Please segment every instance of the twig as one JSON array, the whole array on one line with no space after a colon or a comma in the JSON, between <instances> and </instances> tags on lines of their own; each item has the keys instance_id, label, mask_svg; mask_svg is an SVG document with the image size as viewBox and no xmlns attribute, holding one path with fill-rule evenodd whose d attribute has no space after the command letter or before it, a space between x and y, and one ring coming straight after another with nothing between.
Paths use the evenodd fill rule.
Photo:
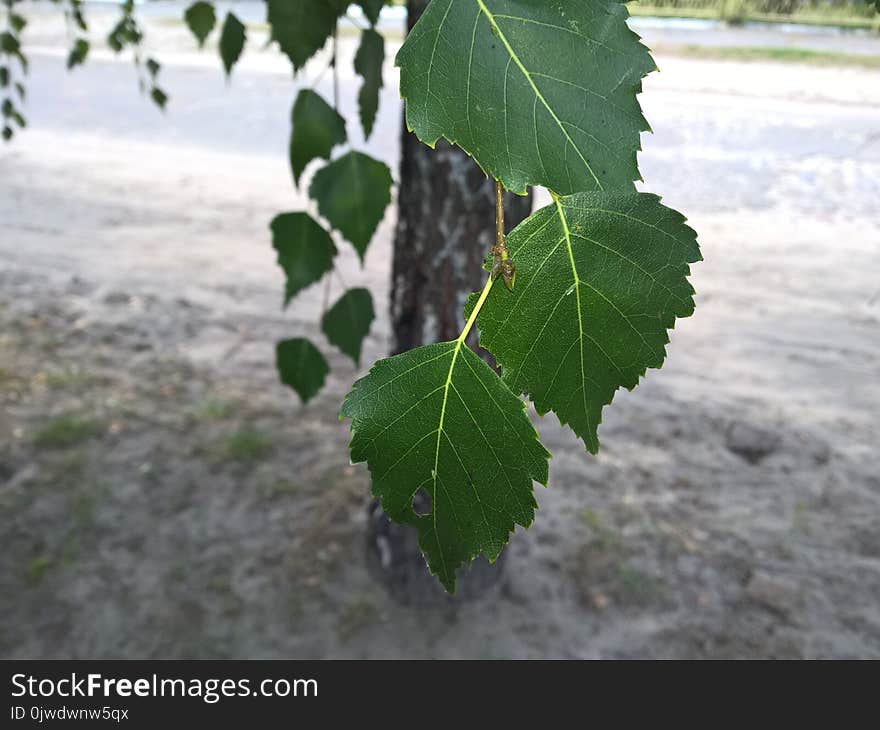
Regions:
<instances>
[{"instance_id":1,"label":"twig","mask_svg":"<svg viewBox=\"0 0 880 730\"><path fill-rule=\"evenodd\" d=\"M508 290L513 290L516 278L516 268L510 257L506 239L504 211L504 188L501 181L496 181L496 242L491 250L494 260L491 277L495 278L500 274Z\"/></svg>"}]
</instances>

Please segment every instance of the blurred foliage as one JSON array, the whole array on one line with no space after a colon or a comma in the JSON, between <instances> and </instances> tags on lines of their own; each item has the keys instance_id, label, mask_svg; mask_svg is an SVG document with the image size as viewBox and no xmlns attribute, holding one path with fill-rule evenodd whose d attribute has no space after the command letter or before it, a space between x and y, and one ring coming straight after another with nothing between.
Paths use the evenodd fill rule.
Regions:
<instances>
[{"instance_id":1,"label":"blurred foliage","mask_svg":"<svg viewBox=\"0 0 880 730\"><path fill-rule=\"evenodd\" d=\"M332 105L306 84L299 93L293 107L290 159L295 185L314 160L329 161L337 147L348 153L318 170L309 192L329 226L304 212L280 213L272 222L273 242L286 277L284 306L305 287L324 279L326 289L320 326L328 341L356 361L374 318L371 294L364 288L348 289L331 308L329 299L336 249L332 230L351 242L362 261L391 198L392 177L387 165L351 148L344 118L339 114L337 46L338 24L343 17L363 34L354 62L354 72L364 80L357 99L365 138L371 135L378 109L384 59L384 39L375 29L384 0L356 0L364 14L358 18L348 15L349 0L265 0L271 38L291 60L295 74L330 44L329 67L334 75ZM20 0L0 0L5 11L5 27L0 36L0 107L3 139L8 140L27 123L20 109L26 94L24 80L28 67L21 36L28 22L18 10ZM163 110L169 102L168 93L158 85L161 62L144 54L144 30L138 19L135 0L122 0L119 6L120 17L104 40L116 54L131 52L140 91ZM291 386L304 402L317 394L330 368L322 352L307 339L297 337L278 344L277 364L282 382ZM50 0L64 13L70 46L65 65L70 70L85 64L92 47L84 0ZM246 51L247 26L230 10L224 16L217 47L227 77ZM182 18L202 49L219 26L215 2L198 0L187 7ZM320 242L323 255L316 258L314 247L303 242ZM353 301L358 303L358 311L348 317Z\"/></svg>"},{"instance_id":2,"label":"blurred foliage","mask_svg":"<svg viewBox=\"0 0 880 730\"><path fill-rule=\"evenodd\" d=\"M7 141L13 137L15 128L25 128L26 121L21 111L21 106L25 99L25 88L22 80L28 69L27 58L22 50L21 35L27 24L26 19L16 11L16 5L20 0L2 0L4 5L6 26L0 35L0 113L2 113L2 138Z\"/></svg>"}]
</instances>

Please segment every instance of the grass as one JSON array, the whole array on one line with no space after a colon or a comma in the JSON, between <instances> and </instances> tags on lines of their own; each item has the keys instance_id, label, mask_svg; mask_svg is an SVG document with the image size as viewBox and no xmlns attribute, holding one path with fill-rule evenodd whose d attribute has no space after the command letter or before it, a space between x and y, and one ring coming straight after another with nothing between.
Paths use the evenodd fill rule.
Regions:
<instances>
[{"instance_id":1,"label":"grass","mask_svg":"<svg viewBox=\"0 0 880 730\"><path fill-rule=\"evenodd\" d=\"M272 439L269 435L253 427L243 427L226 437L221 448L221 456L229 461L248 462L258 461L270 453L273 447Z\"/></svg>"},{"instance_id":2,"label":"grass","mask_svg":"<svg viewBox=\"0 0 880 730\"><path fill-rule=\"evenodd\" d=\"M625 563L618 566L616 570L614 592L621 602L629 604L645 604L664 597L665 593L662 585L658 579L629 564Z\"/></svg>"},{"instance_id":3,"label":"grass","mask_svg":"<svg viewBox=\"0 0 880 730\"><path fill-rule=\"evenodd\" d=\"M619 550L623 547L623 541L621 535L615 530L607 525L599 515L591 509L587 508L581 512L581 518L584 524L589 530L598 546L605 552L611 552Z\"/></svg>"},{"instance_id":4,"label":"grass","mask_svg":"<svg viewBox=\"0 0 880 730\"><path fill-rule=\"evenodd\" d=\"M375 606L368 599L360 598L346 605L342 608L337 618L337 636L342 643L346 643L368 626L377 620L378 614Z\"/></svg>"},{"instance_id":5,"label":"grass","mask_svg":"<svg viewBox=\"0 0 880 730\"><path fill-rule=\"evenodd\" d=\"M234 401L213 397L206 399L195 407L191 412L194 419L199 422L217 422L225 420L233 416L235 412L235 405Z\"/></svg>"},{"instance_id":6,"label":"grass","mask_svg":"<svg viewBox=\"0 0 880 730\"><path fill-rule=\"evenodd\" d=\"M31 586L35 586L41 583L45 575L53 565L52 559L47 554L33 559L28 565L25 577L26 583Z\"/></svg>"},{"instance_id":7,"label":"grass","mask_svg":"<svg viewBox=\"0 0 880 730\"><path fill-rule=\"evenodd\" d=\"M631 2L626 4L631 15L649 17L720 20L735 24L750 22L758 22L774 24L785 23L859 29L880 29L880 20L864 7L851 6L847 8L809 9L797 10L790 14L760 12L749 6L747 2L716 3L712 4L707 3L691 6L674 6L663 3L656 5L638 2Z\"/></svg>"},{"instance_id":8,"label":"grass","mask_svg":"<svg viewBox=\"0 0 880 730\"><path fill-rule=\"evenodd\" d=\"M90 373L78 366L74 365L64 367L63 369L50 371L40 375L40 379L44 380L47 386L54 389L77 388L87 385L94 379Z\"/></svg>"},{"instance_id":9,"label":"grass","mask_svg":"<svg viewBox=\"0 0 880 730\"><path fill-rule=\"evenodd\" d=\"M101 423L95 419L75 414L64 414L53 418L43 424L36 432L33 440L36 447L43 448L62 448L72 446L80 443L98 435L104 430Z\"/></svg>"},{"instance_id":10,"label":"grass","mask_svg":"<svg viewBox=\"0 0 880 730\"><path fill-rule=\"evenodd\" d=\"M302 491L303 487L298 483L285 478L281 478L263 485L268 498L279 498L296 495Z\"/></svg>"},{"instance_id":11,"label":"grass","mask_svg":"<svg viewBox=\"0 0 880 730\"><path fill-rule=\"evenodd\" d=\"M26 380L16 372L10 369L0 366L0 391L4 391L17 392L26 384Z\"/></svg>"},{"instance_id":12,"label":"grass","mask_svg":"<svg viewBox=\"0 0 880 730\"><path fill-rule=\"evenodd\" d=\"M714 60L725 60L749 62L764 61L807 64L821 66L852 66L871 69L880 69L880 56L859 55L799 48L761 47L712 47L693 45L672 46L658 50L673 55Z\"/></svg>"},{"instance_id":13,"label":"grass","mask_svg":"<svg viewBox=\"0 0 880 730\"><path fill-rule=\"evenodd\" d=\"M51 486L75 484L82 480L87 464L87 456L80 450L63 452L49 460L48 482Z\"/></svg>"},{"instance_id":14,"label":"grass","mask_svg":"<svg viewBox=\"0 0 880 730\"><path fill-rule=\"evenodd\" d=\"M575 584L585 602L601 610L612 604L622 607L641 607L666 598L664 587L659 578L642 570L633 563L633 550L623 534L604 520L599 514L590 509L585 509L580 514L580 519L588 534L587 538L576 551L571 566Z\"/></svg>"},{"instance_id":15,"label":"grass","mask_svg":"<svg viewBox=\"0 0 880 730\"><path fill-rule=\"evenodd\" d=\"M638 2L631 2L626 5L631 16L638 17L678 18L693 19L710 19L715 20L719 19L719 13L716 9L705 8L668 7L645 5Z\"/></svg>"}]
</instances>

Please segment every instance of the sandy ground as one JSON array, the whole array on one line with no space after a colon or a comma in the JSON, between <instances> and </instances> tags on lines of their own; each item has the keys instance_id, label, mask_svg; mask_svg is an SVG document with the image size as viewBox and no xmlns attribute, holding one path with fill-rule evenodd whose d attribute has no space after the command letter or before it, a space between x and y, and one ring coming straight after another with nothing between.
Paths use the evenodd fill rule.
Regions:
<instances>
[{"instance_id":1,"label":"sandy ground","mask_svg":"<svg viewBox=\"0 0 880 730\"><path fill-rule=\"evenodd\" d=\"M218 69L179 39L165 40L163 81L173 100L164 117L138 99L130 67L98 57L73 77L64 74L51 27L32 30L43 48L32 56L30 129L0 153L0 655L6 657L481 657L880 657L880 263L880 85L875 71L660 59L642 100L656 135L644 137L643 177L698 228L706 260L694 272L699 309L675 330L668 363L606 412L602 453L594 459L550 416L536 423L554 457L536 525L512 538L504 587L480 601L421 611L395 605L367 573L363 552L367 471L348 465L347 426L334 416L357 371L327 347L333 368L327 389L305 409L276 381L273 342L303 331L317 340L318 287L281 312L282 277L275 265L266 224L275 213L306 204L292 187L284 156L289 106L296 90L282 61L251 52L227 89ZM388 351L387 285L392 209L360 270L352 253L344 254L343 277L376 291L381 315L366 344L364 365ZM394 71L389 68L380 129L370 149L394 164L399 114ZM355 87L346 75L342 95L350 99Z\"/></svg>"}]
</instances>

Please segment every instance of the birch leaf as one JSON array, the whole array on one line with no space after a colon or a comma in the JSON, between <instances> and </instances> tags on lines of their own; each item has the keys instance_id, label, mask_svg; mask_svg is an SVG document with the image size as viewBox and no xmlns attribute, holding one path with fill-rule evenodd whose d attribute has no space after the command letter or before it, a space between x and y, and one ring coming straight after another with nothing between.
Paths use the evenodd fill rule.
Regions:
<instances>
[{"instance_id":1,"label":"birch leaf","mask_svg":"<svg viewBox=\"0 0 880 730\"><path fill-rule=\"evenodd\" d=\"M292 110L292 128L289 155L294 181L298 185L302 174L309 162L318 158L329 159L332 149L346 141L345 119L336 111L317 93L309 89L303 89L298 94Z\"/></svg>"},{"instance_id":2,"label":"birch leaf","mask_svg":"<svg viewBox=\"0 0 880 730\"><path fill-rule=\"evenodd\" d=\"M391 199L392 176L387 165L365 154L352 151L325 166L314 175L309 191L310 196L317 202L319 211L355 248L362 261L371 240Z\"/></svg>"},{"instance_id":3,"label":"birch leaf","mask_svg":"<svg viewBox=\"0 0 880 730\"><path fill-rule=\"evenodd\" d=\"M398 53L396 63L401 69L401 93L406 101L407 127L431 147L443 136L469 153L488 174L501 181L507 189L523 195L529 185L545 186L560 194L607 190L634 190L633 181L639 179L637 160L641 132L649 129L636 98L644 76L656 68L650 54L627 25L626 6L614 0L555 0L549 3L532 0L433 0Z\"/></svg>"},{"instance_id":4,"label":"birch leaf","mask_svg":"<svg viewBox=\"0 0 880 730\"><path fill-rule=\"evenodd\" d=\"M284 307L301 291L322 279L325 274L332 270L337 250L328 232L305 212L281 213L270 222L274 247L278 256L278 263L286 275Z\"/></svg>"},{"instance_id":5,"label":"birch leaf","mask_svg":"<svg viewBox=\"0 0 880 730\"><path fill-rule=\"evenodd\" d=\"M290 59L296 72L300 69L323 47L334 32L338 17L344 13L348 5L347 0L312 0L308 3L303 0L267 0L267 19L271 29L271 38L278 43L280 48Z\"/></svg>"},{"instance_id":6,"label":"birch leaf","mask_svg":"<svg viewBox=\"0 0 880 730\"><path fill-rule=\"evenodd\" d=\"M361 348L375 317L372 297L368 289L362 288L348 290L326 313L322 319L322 329L330 342L352 358L356 365L360 365Z\"/></svg>"},{"instance_id":7,"label":"birch leaf","mask_svg":"<svg viewBox=\"0 0 880 730\"><path fill-rule=\"evenodd\" d=\"M246 28L232 12L228 12L225 18L221 33L219 49L221 57L227 76L231 74L232 69L242 54L246 41Z\"/></svg>"},{"instance_id":8,"label":"birch leaf","mask_svg":"<svg viewBox=\"0 0 880 730\"><path fill-rule=\"evenodd\" d=\"M358 95L359 111L365 139L369 138L373 130L379 104L379 93L383 84L382 71L385 56L384 45L384 40L381 35L371 28L363 32L360 45L354 60L355 71L364 79Z\"/></svg>"},{"instance_id":9,"label":"birch leaf","mask_svg":"<svg viewBox=\"0 0 880 730\"><path fill-rule=\"evenodd\" d=\"M518 273L514 291L496 285L479 313L480 344L493 354L502 369L504 382L516 393L526 393L541 414L553 410L563 424L569 424L591 453L598 451L598 428L603 407L611 402L618 387L634 388L648 368L659 368L664 361L668 335L677 317L687 317L694 311L693 290L688 281L691 263L701 260L695 234L679 213L662 205L657 195L585 193L559 199L531 216L508 236L508 245Z\"/></svg>"},{"instance_id":10,"label":"birch leaf","mask_svg":"<svg viewBox=\"0 0 880 730\"><path fill-rule=\"evenodd\" d=\"M309 341L303 338L295 338L279 342L276 347L276 365L282 382L295 390L300 397L305 404L320 391L324 384L329 368L324 358L318 349Z\"/></svg>"},{"instance_id":11,"label":"birch leaf","mask_svg":"<svg viewBox=\"0 0 880 730\"><path fill-rule=\"evenodd\" d=\"M532 522L536 508L532 482L547 483L547 454L524 411L524 404L514 396L490 368L460 340L422 347L376 363L367 376L357 382L343 404L341 416L352 419L351 455L353 462L367 462L372 476L373 493L391 519L416 527L420 545L429 567L449 592L454 592L457 570L481 553L494 562L517 524L526 527ZM428 514L416 514L412 499L422 490L431 500Z\"/></svg>"},{"instance_id":12,"label":"birch leaf","mask_svg":"<svg viewBox=\"0 0 880 730\"><path fill-rule=\"evenodd\" d=\"M216 17L213 5L210 2L198 1L189 6L185 12L184 17L186 23L190 30L197 39L199 47L203 47L204 43L208 36L215 26L216 22Z\"/></svg>"}]
</instances>

